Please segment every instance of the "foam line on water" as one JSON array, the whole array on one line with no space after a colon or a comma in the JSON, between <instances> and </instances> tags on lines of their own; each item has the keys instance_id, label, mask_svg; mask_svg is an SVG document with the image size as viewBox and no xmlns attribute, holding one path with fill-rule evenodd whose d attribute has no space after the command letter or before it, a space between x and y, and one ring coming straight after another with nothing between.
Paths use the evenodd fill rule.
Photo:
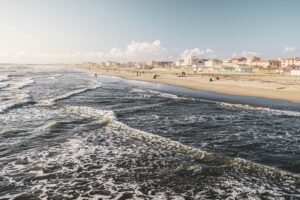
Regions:
<instances>
[{"instance_id":1,"label":"foam line on water","mask_svg":"<svg viewBox=\"0 0 300 200\"><path fill-rule=\"evenodd\" d=\"M0 114L2 114L8 112L10 110L15 109L13 108L18 108L23 106L35 104L36 102L29 100L22 100L22 101L10 103L4 105L0 105Z\"/></svg>"},{"instance_id":2,"label":"foam line on water","mask_svg":"<svg viewBox=\"0 0 300 200\"><path fill-rule=\"evenodd\" d=\"M42 105L50 105L56 103L57 101L67 99L76 95L92 90L96 89L102 86L98 85L93 85L85 88L77 89L76 89L61 95L50 99L41 101L39 104Z\"/></svg>"},{"instance_id":3,"label":"foam line on water","mask_svg":"<svg viewBox=\"0 0 300 200\"><path fill-rule=\"evenodd\" d=\"M1 102L0 105L0 114L6 113L7 112L12 109L17 108L28 105L34 104L37 103L31 100L30 101L30 96L25 92L24 91L20 91L20 94L19 94L12 99L7 101Z\"/></svg>"},{"instance_id":4,"label":"foam line on water","mask_svg":"<svg viewBox=\"0 0 300 200\"><path fill-rule=\"evenodd\" d=\"M36 82L32 80L34 79L29 78L27 79L25 79L19 82L16 82L13 86L12 88L15 89L22 89L31 85L35 83Z\"/></svg>"},{"instance_id":5,"label":"foam line on water","mask_svg":"<svg viewBox=\"0 0 300 200\"><path fill-rule=\"evenodd\" d=\"M1 75L0 78L0 82L4 82L9 80L9 76L7 75Z\"/></svg>"},{"instance_id":6,"label":"foam line on water","mask_svg":"<svg viewBox=\"0 0 300 200\"><path fill-rule=\"evenodd\" d=\"M222 103L217 103L222 107L234 109L239 109L250 110L261 111L276 115L283 115L299 117L300 116L300 112L295 111L281 110L274 109L270 108L262 107L258 107L245 104L233 104L221 102Z\"/></svg>"},{"instance_id":7,"label":"foam line on water","mask_svg":"<svg viewBox=\"0 0 300 200\"><path fill-rule=\"evenodd\" d=\"M106 123L110 127L118 130L120 134L124 133L130 137L146 142L157 144L168 149L171 149L188 156L197 159L212 163L216 165L225 165L241 171L247 172L274 178L280 180L291 181L295 181L300 184L300 177L278 169L256 163L240 158L233 158L217 154L204 151L198 148L188 146L179 142L157 135L143 131L130 127L122 122L118 121L113 111L98 110L88 107L83 107L79 106L77 108L73 106L72 111L84 113L87 115L91 115L95 118L98 118L102 123Z\"/></svg>"},{"instance_id":8,"label":"foam line on water","mask_svg":"<svg viewBox=\"0 0 300 200\"><path fill-rule=\"evenodd\" d=\"M281 171L277 169L259 164L240 158L232 158L224 156L217 154L207 152L200 149L188 146L176 141L146 132L132 128L121 122L115 120L111 120L113 121L109 125L113 127L124 131L130 136L137 139L147 142L158 144L164 147L176 150L176 151L194 158L213 163L219 165L224 165L232 167L239 170L275 178L277 179L290 180L295 180L300 181L299 177L295 177L295 176L286 172Z\"/></svg>"},{"instance_id":9,"label":"foam line on water","mask_svg":"<svg viewBox=\"0 0 300 200\"><path fill-rule=\"evenodd\" d=\"M155 91L150 89L134 88L136 89L132 89L131 92L133 93L150 94L156 95L161 97L164 98L176 99L187 100L194 100L193 98L189 98L178 96L174 94L167 93L158 91Z\"/></svg>"}]
</instances>

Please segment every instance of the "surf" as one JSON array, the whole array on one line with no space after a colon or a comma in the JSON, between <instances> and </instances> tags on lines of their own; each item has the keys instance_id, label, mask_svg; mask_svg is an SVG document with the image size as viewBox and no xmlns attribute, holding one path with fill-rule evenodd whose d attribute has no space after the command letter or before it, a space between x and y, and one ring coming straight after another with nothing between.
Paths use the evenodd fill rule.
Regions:
<instances>
[{"instance_id":1,"label":"surf","mask_svg":"<svg viewBox=\"0 0 300 200\"><path fill-rule=\"evenodd\" d=\"M143 131L133 128L117 120L117 118L114 112L110 110L99 110L89 107L80 107L68 106L67 109L78 114L92 117L107 125L109 127L113 129L118 130L119 134L125 134L130 137L136 139L140 140L147 143L151 143L159 145L163 148L174 150L179 153L183 154L189 157L217 165L224 165L246 173L252 173L257 175L271 178L282 181L292 181L298 184L300 183L300 177L294 174L271 167L260 164L247 160L240 158L229 157L214 153L207 152L195 147L188 146L177 141L172 140L155 134Z\"/></svg>"}]
</instances>

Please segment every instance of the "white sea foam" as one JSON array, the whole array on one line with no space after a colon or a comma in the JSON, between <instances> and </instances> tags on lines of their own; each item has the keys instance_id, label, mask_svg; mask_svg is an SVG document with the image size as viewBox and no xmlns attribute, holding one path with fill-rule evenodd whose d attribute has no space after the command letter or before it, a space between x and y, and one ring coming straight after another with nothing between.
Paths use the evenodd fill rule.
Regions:
<instances>
[{"instance_id":1,"label":"white sea foam","mask_svg":"<svg viewBox=\"0 0 300 200\"><path fill-rule=\"evenodd\" d=\"M19 82L15 82L12 88L15 89L22 89L35 83L31 78L27 78L29 79L25 79Z\"/></svg>"},{"instance_id":2,"label":"white sea foam","mask_svg":"<svg viewBox=\"0 0 300 200\"><path fill-rule=\"evenodd\" d=\"M9 83L1 83L0 81L0 89L3 89L8 87L9 85Z\"/></svg>"},{"instance_id":3,"label":"white sea foam","mask_svg":"<svg viewBox=\"0 0 300 200\"><path fill-rule=\"evenodd\" d=\"M204 151L198 148L191 147L164 137L143 131L133 128L117 120L115 115L113 111L99 110L94 109L89 107L80 107L72 106L68 108L73 112L78 113L82 116L83 115L92 116L96 119L100 120L102 123L106 123L108 126L114 129L117 129L120 134L126 134L126 135L139 140L159 145L167 149L175 150L180 153L187 155L193 158L215 163L221 165L227 165L233 167L238 170L254 173L261 175L283 179L288 180L292 180L300 178L286 172L275 169L274 168L255 163L241 158L232 158Z\"/></svg>"},{"instance_id":4,"label":"white sea foam","mask_svg":"<svg viewBox=\"0 0 300 200\"><path fill-rule=\"evenodd\" d=\"M32 103L35 103L28 98L30 97L26 92L22 91L21 90L19 94L10 94L13 95L13 99L11 99L6 101L0 102L0 114L1 114L8 111L8 110L12 109L16 107L18 107Z\"/></svg>"},{"instance_id":5,"label":"white sea foam","mask_svg":"<svg viewBox=\"0 0 300 200\"><path fill-rule=\"evenodd\" d=\"M102 194L91 195L92 199L99 197L104 198L121 197L126 189L133 195L140 195L155 199L165 199L172 195L172 199L180 199L184 198L180 194L170 193L166 192L173 192L166 187L165 192L159 192L151 194L141 193L138 183L126 182L118 182L113 178L116 174L117 179L124 174L132 174L132 170L138 170L133 163L132 169L116 165L127 161L134 162L138 161L139 156L146 156L153 151L153 155L162 154L167 151L176 152L180 155L188 156L194 159L200 159L218 165L227 165L233 167L238 170L257 173L263 175L275 177L282 179L290 179L283 173L271 168L240 159L227 158L206 152L160 136L132 128L118 121L113 111L109 110L100 110L84 106L75 106L63 105L53 109L48 109L44 108L48 113L44 113L44 115L50 115L53 111L57 115L62 115L77 119L78 117L92 119L106 125L105 128L101 129L84 134L84 137L75 136L65 142L42 151L31 151L26 153L15 162L6 166L0 171L0 175L3 176L5 181L10 179L8 175L19 172L26 172L33 177L32 185L28 190L33 193L40 190L39 198L45 198L54 191L62 195L69 195L68 190L78 187L87 189L82 192L74 190L72 193L83 194L88 194L88 192L102 189L92 185L98 182L105 190L109 191L108 195ZM258 195L255 189L256 185L247 184L248 180L243 181L243 177L237 180L229 175L223 178L219 184L225 187L213 185L205 192L200 192L194 195L200 199L209 198L212 191L217 196L223 197L232 191L232 197L240 198L244 194ZM187 167L188 173L202 174L202 167L194 162ZM22 187L27 187L26 182L18 180L11 180L12 184ZM38 128L45 129L51 129L57 122L51 121ZM89 187L79 186L81 181L86 182ZM66 175L67 179L61 178L52 178L56 176ZM40 112L38 108L33 108L36 112ZM262 193L268 189L261 188ZM40 119L43 115L40 115L35 117ZM140 141L133 145L132 141ZM95 160L95 155L100 156ZM11 198L12 194L5 197ZM50 119L54 116L50 116L46 119ZM126 140L129 138L133 138L133 140ZM97 172L97 176L92 174ZM71 180L67 177L71 175ZM52 170L53 166L57 167ZM178 167L178 171L182 170Z\"/></svg>"},{"instance_id":6,"label":"white sea foam","mask_svg":"<svg viewBox=\"0 0 300 200\"><path fill-rule=\"evenodd\" d=\"M4 104L5 105L0 105L0 114L2 114L11 109L17 107L29 104L31 102L29 101L24 100L24 101L17 102Z\"/></svg>"},{"instance_id":7,"label":"white sea foam","mask_svg":"<svg viewBox=\"0 0 300 200\"><path fill-rule=\"evenodd\" d=\"M101 85L97 83L98 84L92 84L89 86L82 88L76 89L71 91L55 97L50 99L44 100L43 100L38 104L43 105L51 105L57 102L57 101L67 99L71 97L88 91L96 89L100 87L101 87Z\"/></svg>"},{"instance_id":8,"label":"white sea foam","mask_svg":"<svg viewBox=\"0 0 300 200\"><path fill-rule=\"evenodd\" d=\"M300 112L294 111L281 110L273 109L264 107L250 106L252 105L242 104L236 104L224 103L222 102L218 104L223 107L237 109L254 110L261 111L275 115L283 115L299 117L300 116Z\"/></svg>"},{"instance_id":9,"label":"white sea foam","mask_svg":"<svg viewBox=\"0 0 300 200\"><path fill-rule=\"evenodd\" d=\"M0 82L4 82L9 80L9 79L8 75L1 75L0 78Z\"/></svg>"},{"instance_id":10,"label":"white sea foam","mask_svg":"<svg viewBox=\"0 0 300 200\"><path fill-rule=\"evenodd\" d=\"M30 104L35 102L30 100L29 91L23 88L30 86L35 83L32 78L28 78L28 77L25 78L21 75L11 73L13 74L3 75L5 76L0 76L0 89L3 89L1 93L0 111L0 115L1 114L15 108ZM19 71L27 71L23 69Z\"/></svg>"},{"instance_id":11,"label":"white sea foam","mask_svg":"<svg viewBox=\"0 0 300 200\"><path fill-rule=\"evenodd\" d=\"M183 97L173 94L167 93L156 91L149 89L136 88L131 90L132 93L149 94L153 94L159 96L163 98L177 99L186 100L194 100L193 98L189 98Z\"/></svg>"}]
</instances>

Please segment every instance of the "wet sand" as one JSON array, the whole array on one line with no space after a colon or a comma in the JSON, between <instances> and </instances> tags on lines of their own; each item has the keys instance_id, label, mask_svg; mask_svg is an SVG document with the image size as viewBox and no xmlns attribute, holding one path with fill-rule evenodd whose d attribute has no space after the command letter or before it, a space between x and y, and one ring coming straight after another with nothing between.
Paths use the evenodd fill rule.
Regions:
<instances>
[{"instance_id":1,"label":"wet sand","mask_svg":"<svg viewBox=\"0 0 300 200\"><path fill-rule=\"evenodd\" d=\"M216 74L209 72L203 72L195 74L192 70L186 71L186 75L182 76L181 69L162 69L156 68L149 70L139 70L122 68L108 69L81 67L84 69L99 74L116 76L132 80L139 80L165 84L199 90L214 92L225 94L241 96L250 96L267 98L285 100L295 103L300 103L300 77L279 75L259 75L237 74ZM158 75L154 80L154 75ZM220 80L216 80L218 76ZM212 83L210 80L212 77Z\"/></svg>"}]
</instances>

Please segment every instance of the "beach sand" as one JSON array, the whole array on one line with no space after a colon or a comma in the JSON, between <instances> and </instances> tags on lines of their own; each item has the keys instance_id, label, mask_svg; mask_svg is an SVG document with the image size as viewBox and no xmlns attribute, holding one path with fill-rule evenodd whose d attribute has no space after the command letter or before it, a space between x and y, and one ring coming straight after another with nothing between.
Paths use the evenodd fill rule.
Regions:
<instances>
[{"instance_id":1,"label":"beach sand","mask_svg":"<svg viewBox=\"0 0 300 200\"><path fill-rule=\"evenodd\" d=\"M165 84L199 90L239 96L251 96L285 100L296 103L300 103L300 77L280 75L259 75L237 74L216 74L208 72L203 72L195 74L192 70L186 71L186 75L182 77L181 75L182 69L164 69L156 68L149 70L141 70L121 68L107 69L84 67L82 68L91 72L106 75L110 75L132 80L138 80ZM155 79L152 78L155 74L159 76ZM219 80L215 79L219 76ZM212 78L212 83L209 79Z\"/></svg>"}]
</instances>

